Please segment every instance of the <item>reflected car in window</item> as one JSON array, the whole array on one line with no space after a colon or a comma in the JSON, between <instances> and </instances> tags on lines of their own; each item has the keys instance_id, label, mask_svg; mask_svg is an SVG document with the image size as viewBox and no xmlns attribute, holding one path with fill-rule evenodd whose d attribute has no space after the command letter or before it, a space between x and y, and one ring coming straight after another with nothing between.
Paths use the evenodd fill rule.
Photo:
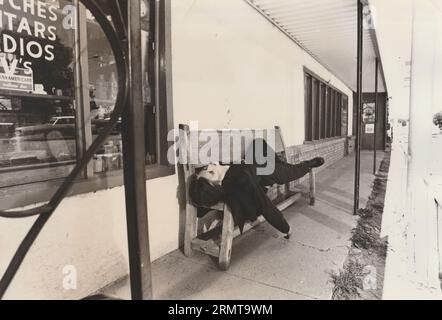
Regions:
<instances>
[{"instance_id":1,"label":"reflected car in window","mask_svg":"<svg viewBox=\"0 0 442 320\"><path fill-rule=\"evenodd\" d=\"M75 138L76 125L75 116L61 116L59 117L54 117L50 118L48 122L43 124L27 126L17 127L15 130L15 138L21 138L25 140L34 140L38 141L42 140L73 139Z\"/></svg>"}]
</instances>

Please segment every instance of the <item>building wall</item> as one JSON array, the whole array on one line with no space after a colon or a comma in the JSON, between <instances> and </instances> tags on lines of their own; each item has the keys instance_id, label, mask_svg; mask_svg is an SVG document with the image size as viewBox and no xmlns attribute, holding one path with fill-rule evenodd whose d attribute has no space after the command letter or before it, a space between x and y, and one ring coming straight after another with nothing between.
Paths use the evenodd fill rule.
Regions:
<instances>
[{"instance_id":1,"label":"building wall","mask_svg":"<svg viewBox=\"0 0 442 320\"><path fill-rule=\"evenodd\" d=\"M303 68L306 67L349 96L349 115L352 115L352 91L242 0L172 0L172 34L174 119L176 125L198 120L200 128L270 128L276 125L281 126L286 146L302 146L304 141L304 79ZM124 188L120 188L67 198L61 205L31 250L6 297L34 299L40 298L71 299L81 298L127 274L127 250L124 199ZM178 175L154 180L147 182L149 226L152 261L178 248L182 229L183 212L179 205ZM4 271L8 262L32 221L2 221L0 223L0 272ZM330 163L344 157L345 138L291 149L302 151L301 158L306 158L325 154ZM71 265L77 269L78 285L76 290L63 289L64 268ZM349 133L353 132L351 116L349 123Z\"/></svg>"},{"instance_id":2,"label":"building wall","mask_svg":"<svg viewBox=\"0 0 442 320\"><path fill-rule=\"evenodd\" d=\"M223 1L211 0L174 0L172 4L174 99L175 119L176 123L198 120L202 128L268 128L276 124L281 127L287 145L298 145L304 143L304 83L303 68L306 67L348 95L350 109L352 105L352 92L343 84L281 32L242 0L227 0ZM351 129L353 119L349 119Z\"/></svg>"},{"instance_id":3,"label":"building wall","mask_svg":"<svg viewBox=\"0 0 442 320\"><path fill-rule=\"evenodd\" d=\"M384 282L384 299L407 300L442 300L441 281L441 242L440 205L441 185L442 177L433 169L434 161L442 158L432 122L433 113L440 109L442 102L441 86L442 56L442 14L440 2L423 0L421 1L408 1L398 6L392 12L381 10L380 30L385 40L380 42L381 48L389 49L388 39L393 40L395 49L386 51L390 57L404 56L411 60L404 71L411 76L404 80L399 78L399 74L388 72L388 77L397 81L391 93L392 97L393 138L391 166L387 187L382 229L382 236L388 236L389 249L387 255ZM394 27L404 30L402 39L396 37L397 32L388 27L391 22L398 20L402 22ZM390 58L389 65L397 71L401 70L397 62ZM381 7L395 4L378 3ZM412 47L409 51L397 49Z\"/></svg>"}]
</instances>

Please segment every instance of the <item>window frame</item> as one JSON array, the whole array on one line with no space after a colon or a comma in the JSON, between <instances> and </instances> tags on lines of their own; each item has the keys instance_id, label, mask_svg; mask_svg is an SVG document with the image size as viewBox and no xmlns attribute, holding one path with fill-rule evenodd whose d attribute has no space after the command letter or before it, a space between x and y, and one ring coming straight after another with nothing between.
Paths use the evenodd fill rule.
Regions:
<instances>
[{"instance_id":1,"label":"window frame","mask_svg":"<svg viewBox=\"0 0 442 320\"><path fill-rule=\"evenodd\" d=\"M349 109L348 96L343 96L342 99L341 116L342 117L342 109L346 108L347 122L346 120L345 127L341 127L341 135L344 135L344 131L346 136L347 134L348 136L349 126L349 116L350 118ZM340 119L342 120L342 118ZM342 123L342 121L340 122Z\"/></svg>"},{"instance_id":2,"label":"window frame","mask_svg":"<svg viewBox=\"0 0 442 320\"><path fill-rule=\"evenodd\" d=\"M312 76L306 73L304 74L305 102L305 139L308 141L312 140L312 130L313 132L312 125L312 107L308 107L312 105L312 86L313 82L312 80Z\"/></svg>"},{"instance_id":3,"label":"window frame","mask_svg":"<svg viewBox=\"0 0 442 320\"><path fill-rule=\"evenodd\" d=\"M334 120L335 116L335 112L336 104L335 105L336 92L332 89L331 88L330 108L329 121L329 125L328 138L332 138L334 134L335 126Z\"/></svg>"},{"instance_id":4,"label":"window frame","mask_svg":"<svg viewBox=\"0 0 442 320\"><path fill-rule=\"evenodd\" d=\"M305 102L305 143L313 143L326 140L343 138L348 136L348 131L346 135L342 135L342 112L343 102L347 100L347 109L348 107L348 96L340 90L304 66L304 79L310 79L311 86L308 85L308 81L304 80ZM317 83L316 91L314 83Z\"/></svg>"},{"instance_id":5,"label":"window frame","mask_svg":"<svg viewBox=\"0 0 442 320\"><path fill-rule=\"evenodd\" d=\"M320 86L321 88L321 83L318 79L313 79L313 89L312 87L314 97L312 105L313 111L313 130L312 137L314 141L316 141L320 139L320 133L321 129L320 122L321 116L320 111L321 95Z\"/></svg>"},{"instance_id":6,"label":"window frame","mask_svg":"<svg viewBox=\"0 0 442 320\"><path fill-rule=\"evenodd\" d=\"M167 141L168 132L174 128L173 115L172 83L171 20L171 0L150 0L151 5L155 8L156 15L154 31L155 37L154 41L155 59L155 74L156 78L154 99L157 113L156 125L157 159L156 164L146 165L146 181L176 174L176 166L168 163L167 154L172 142ZM88 60L87 51L83 48L87 48L86 11L84 6L79 4L79 0L73 0L73 4L79 7L79 27L75 33L74 54L75 65L74 72L76 115L76 125L77 163L92 143L92 133L89 106L90 101L89 94L89 80L87 64ZM39 182L32 182L21 185L0 188L0 210L7 210L48 201L65 178L48 178L48 180ZM124 186L123 169L102 173L93 173L93 162L91 162L74 185L68 196L83 194Z\"/></svg>"},{"instance_id":7,"label":"window frame","mask_svg":"<svg viewBox=\"0 0 442 320\"><path fill-rule=\"evenodd\" d=\"M327 127L326 122L326 118L327 98L327 87L324 83L320 83L320 93L321 97L320 110L320 140L322 140L326 138L326 129Z\"/></svg>"}]
</instances>

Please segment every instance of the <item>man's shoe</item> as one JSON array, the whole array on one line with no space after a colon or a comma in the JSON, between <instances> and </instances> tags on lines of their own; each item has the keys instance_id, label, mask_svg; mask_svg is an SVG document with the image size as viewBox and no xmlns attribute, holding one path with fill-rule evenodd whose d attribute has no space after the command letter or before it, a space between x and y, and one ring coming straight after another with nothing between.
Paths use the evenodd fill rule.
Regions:
<instances>
[{"instance_id":1,"label":"man's shoe","mask_svg":"<svg viewBox=\"0 0 442 320\"><path fill-rule=\"evenodd\" d=\"M306 160L307 165L311 167L312 168L318 168L324 165L325 163L325 159L321 157L318 157L311 160L307 161Z\"/></svg>"}]
</instances>

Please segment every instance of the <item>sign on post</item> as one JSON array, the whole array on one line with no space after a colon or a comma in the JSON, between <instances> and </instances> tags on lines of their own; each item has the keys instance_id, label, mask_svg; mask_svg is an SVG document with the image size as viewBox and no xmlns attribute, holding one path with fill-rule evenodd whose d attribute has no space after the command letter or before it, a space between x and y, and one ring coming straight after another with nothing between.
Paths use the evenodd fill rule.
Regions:
<instances>
[{"instance_id":1,"label":"sign on post","mask_svg":"<svg viewBox=\"0 0 442 320\"><path fill-rule=\"evenodd\" d=\"M368 134L374 134L375 132L375 124L366 124L365 129L365 133Z\"/></svg>"}]
</instances>

